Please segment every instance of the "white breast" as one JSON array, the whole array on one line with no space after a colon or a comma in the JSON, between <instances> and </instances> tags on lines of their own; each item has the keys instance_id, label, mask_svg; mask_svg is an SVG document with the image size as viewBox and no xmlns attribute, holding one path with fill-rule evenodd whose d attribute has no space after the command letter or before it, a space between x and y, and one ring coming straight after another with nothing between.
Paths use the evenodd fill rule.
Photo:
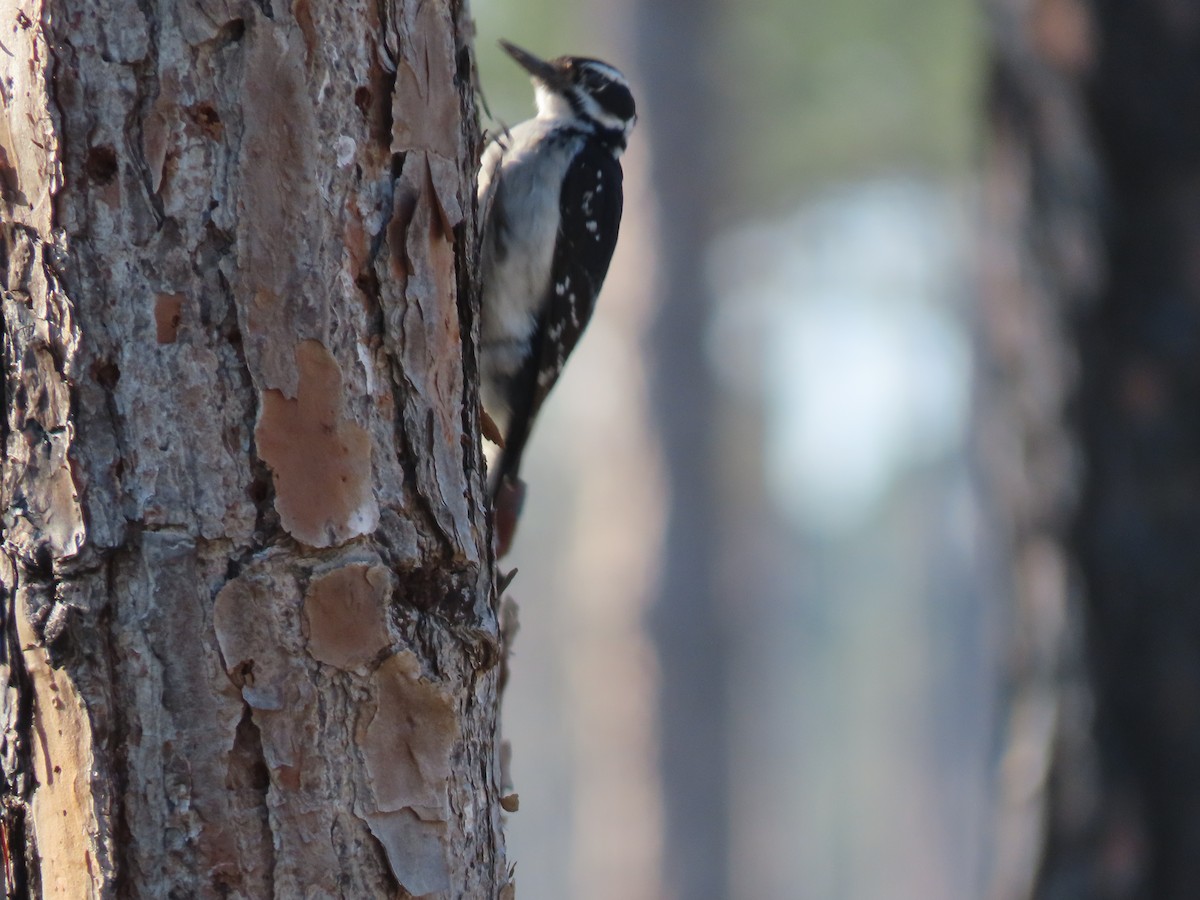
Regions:
<instances>
[{"instance_id":1,"label":"white breast","mask_svg":"<svg viewBox=\"0 0 1200 900\"><path fill-rule=\"evenodd\" d=\"M541 303L545 297L559 224L559 193L566 170L578 146L580 136L559 140L547 137L558 123L540 118L521 123L489 146L482 161L478 192L485 230L500 229L493 239L485 239L482 249L483 289L481 319L484 380L514 373L529 352L529 343Z\"/></svg>"}]
</instances>

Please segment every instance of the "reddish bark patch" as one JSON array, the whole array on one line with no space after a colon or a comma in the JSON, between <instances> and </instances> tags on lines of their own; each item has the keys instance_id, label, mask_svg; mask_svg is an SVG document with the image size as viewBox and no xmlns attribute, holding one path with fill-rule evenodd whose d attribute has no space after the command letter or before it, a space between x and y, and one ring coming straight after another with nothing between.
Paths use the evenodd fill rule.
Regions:
<instances>
[{"instance_id":1,"label":"reddish bark patch","mask_svg":"<svg viewBox=\"0 0 1200 900\"><path fill-rule=\"evenodd\" d=\"M358 741L371 783L375 810L367 809L365 817L385 851L394 876L409 893L419 896L449 889L451 880L445 840L448 816L447 786L450 778L453 749L459 737L455 697L446 688L421 676L419 659L408 650L390 656L373 674L378 709Z\"/></svg>"},{"instance_id":2,"label":"reddish bark patch","mask_svg":"<svg viewBox=\"0 0 1200 900\"><path fill-rule=\"evenodd\" d=\"M310 654L320 662L348 671L362 670L390 644L387 623L387 603L390 590L387 568L353 563L314 579L306 592L303 609L306 634Z\"/></svg>"},{"instance_id":3,"label":"reddish bark patch","mask_svg":"<svg viewBox=\"0 0 1200 900\"><path fill-rule=\"evenodd\" d=\"M284 528L298 540L313 547L328 547L373 531L378 524L379 508L373 492L370 437L364 429L342 415L342 376L336 361L320 341L303 341L295 350L298 373L297 397L292 400L276 389L262 390L260 413L255 433L259 454L272 470L276 494L274 502Z\"/></svg>"},{"instance_id":4,"label":"reddish bark patch","mask_svg":"<svg viewBox=\"0 0 1200 900\"><path fill-rule=\"evenodd\" d=\"M410 651L401 651L384 661L373 675L378 707L360 743L374 790L375 800L381 813L410 808L418 810L424 820L445 819L446 786L451 770L451 752L458 735L455 699L446 688L422 677L418 658Z\"/></svg>"},{"instance_id":5,"label":"reddish bark patch","mask_svg":"<svg viewBox=\"0 0 1200 900\"><path fill-rule=\"evenodd\" d=\"M179 327L182 317L182 306L184 298L182 294L159 294L156 299L155 310L156 332L158 344L170 344L176 342Z\"/></svg>"}]
</instances>

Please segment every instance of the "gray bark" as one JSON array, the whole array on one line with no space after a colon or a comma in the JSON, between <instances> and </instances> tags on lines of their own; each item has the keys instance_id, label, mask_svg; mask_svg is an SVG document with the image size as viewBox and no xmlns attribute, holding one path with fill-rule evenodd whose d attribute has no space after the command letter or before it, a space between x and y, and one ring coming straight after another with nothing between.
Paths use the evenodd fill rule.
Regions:
<instances>
[{"instance_id":1,"label":"gray bark","mask_svg":"<svg viewBox=\"0 0 1200 900\"><path fill-rule=\"evenodd\" d=\"M499 640L476 417L471 270L473 173L477 146L468 19L460 1L447 2L20 0L0 20L0 185L3 189L3 305L6 408L0 488L5 531L0 577L3 592L4 880L9 897L507 896L495 744Z\"/></svg>"}]
</instances>

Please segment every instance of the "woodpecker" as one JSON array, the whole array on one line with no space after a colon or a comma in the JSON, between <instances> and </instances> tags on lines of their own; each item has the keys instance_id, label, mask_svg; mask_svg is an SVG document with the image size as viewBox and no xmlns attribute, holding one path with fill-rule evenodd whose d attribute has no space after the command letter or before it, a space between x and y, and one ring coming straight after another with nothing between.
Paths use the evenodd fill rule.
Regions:
<instances>
[{"instance_id":1,"label":"woodpecker","mask_svg":"<svg viewBox=\"0 0 1200 900\"><path fill-rule=\"evenodd\" d=\"M494 427L489 434L502 448L490 478L493 498L506 482L516 486L521 459L537 414L589 320L616 245L623 204L621 155L638 116L628 82L615 67L595 59L567 56L546 61L504 40L500 46L531 75L538 114L494 139L483 153L477 189L481 222L481 400Z\"/></svg>"}]
</instances>

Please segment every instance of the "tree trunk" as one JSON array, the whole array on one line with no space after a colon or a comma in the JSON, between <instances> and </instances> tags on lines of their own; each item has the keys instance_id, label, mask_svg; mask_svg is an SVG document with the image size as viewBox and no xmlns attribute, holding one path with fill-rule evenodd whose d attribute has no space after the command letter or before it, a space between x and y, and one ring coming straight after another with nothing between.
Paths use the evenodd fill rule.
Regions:
<instances>
[{"instance_id":1,"label":"tree trunk","mask_svg":"<svg viewBox=\"0 0 1200 900\"><path fill-rule=\"evenodd\" d=\"M3 880L9 897L495 897L507 893L495 742L499 642L478 438L471 255L476 134L468 18L461 2L369 2L18 0L0 25L5 363L3 615Z\"/></svg>"},{"instance_id":2,"label":"tree trunk","mask_svg":"<svg viewBox=\"0 0 1200 900\"><path fill-rule=\"evenodd\" d=\"M995 0L994 33L992 211L1000 214L997 250L1006 238L1016 250L994 272L988 309L993 363L1002 377L1008 427L991 435L1015 449L1008 462L1025 463L1024 487L1007 494L1017 510L1015 590L1023 639L1006 775L1018 775L1007 796L1027 798L1028 847L1006 859L1021 864L997 897L1192 898L1200 895L1200 576L1200 435L1196 415L1200 400L1200 133L1195 114L1200 98L1200 16L1192 4L1049 0L1032 4Z\"/></svg>"},{"instance_id":3,"label":"tree trunk","mask_svg":"<svg viewBox=\"0 0 1200 900\"><path fill-rule=\"evenodd\" d=\"M650 623L660 662L660 768L664 801L664 879L669 897L691 900L717 900L730 896L730 730L728 669L729 642L719 592L721 528L715 511L722 506L714 450L720 428L716 385L708 364L705 344L713 303L701 260L711 237L713 196L721 190L715 161L723 148L703 126L713 121L718 100L710 87L715 8L706 0L642 0L637 5L638 64L645 86L646 130L657 203L661 209L658 234L661 299L653 330L649 372L653 417L658 424L668 492L661 580Z\"/></svg>"}]
</instances>

